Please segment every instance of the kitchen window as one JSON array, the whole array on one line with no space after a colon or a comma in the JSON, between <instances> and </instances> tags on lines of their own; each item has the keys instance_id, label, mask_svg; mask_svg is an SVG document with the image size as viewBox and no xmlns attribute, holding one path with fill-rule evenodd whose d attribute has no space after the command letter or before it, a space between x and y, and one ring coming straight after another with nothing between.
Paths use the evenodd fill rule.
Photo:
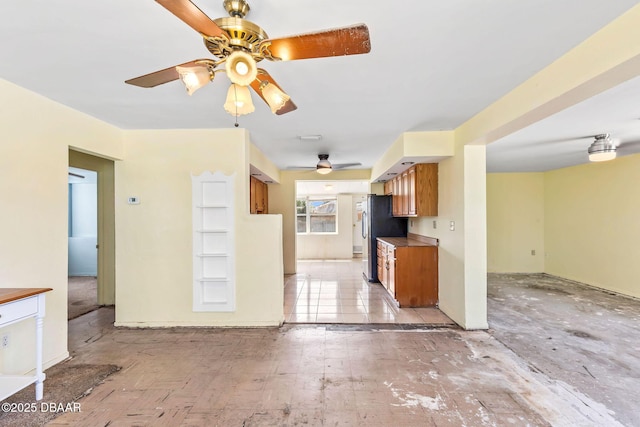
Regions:
<instances>
[{"instance_id":1,"label":"kitchen window","mask_svg":"<svg viewBox=\"0 0 640 427\"><path fill-rule=\"evenodd\" d=\"M333 198L308 198L300 198L296 200L297 230L298 234L337 234L337 199Z\"/></svg>"}]
</instances>

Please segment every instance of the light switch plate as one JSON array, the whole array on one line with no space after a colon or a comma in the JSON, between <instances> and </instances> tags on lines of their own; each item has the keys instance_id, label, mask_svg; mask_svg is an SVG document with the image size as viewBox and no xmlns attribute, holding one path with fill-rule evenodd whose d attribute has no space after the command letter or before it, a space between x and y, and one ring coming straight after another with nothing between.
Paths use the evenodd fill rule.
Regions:
<instances>
[{"instance_id":1,"label":"light switch plate","mask_svg":"<svg viewBox=\"0 0 640 427\"><path fill-rule=\"evenodd\" d=\"M449 227L450 231L455 231L455 221L450 221Z\"/></svg>"},{"instance_id":2,"label":"light switch plate","mask_svg":"<svg viewBox=\"0 0 640 427\"><path fill-rule=\"evenodd\" d=\"M128 204L133 205L135 205L140 204L140 199L137 197L129 197L128 200Z\"/></svg>"}]
</instances>

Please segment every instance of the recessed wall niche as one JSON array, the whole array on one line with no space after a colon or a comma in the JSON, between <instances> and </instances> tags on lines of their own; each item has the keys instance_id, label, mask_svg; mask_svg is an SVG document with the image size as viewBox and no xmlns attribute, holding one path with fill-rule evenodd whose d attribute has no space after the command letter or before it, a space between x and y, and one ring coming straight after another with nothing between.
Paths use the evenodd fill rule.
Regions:
<instances>
[{"instance_id":1,"label":"recessed wall niche","mask_svg":"<svg viewBox=\"0 0 640 427\"><path fill-rule=\"evenodd\" d=\"M214 173L205 172L198 176L192 176L193 246L193 311L222 312L230 312L235 311L235 300L234 217L234 175L227 176L219 172Z\"/></svg>"}]
</instances>

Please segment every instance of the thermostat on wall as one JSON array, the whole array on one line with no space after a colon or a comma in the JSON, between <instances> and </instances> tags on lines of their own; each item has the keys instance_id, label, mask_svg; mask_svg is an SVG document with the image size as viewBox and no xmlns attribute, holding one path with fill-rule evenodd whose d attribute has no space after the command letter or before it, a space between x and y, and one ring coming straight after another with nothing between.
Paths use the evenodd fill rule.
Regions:
<instances>
[{"instance_id":1,"label":"thermostat on wall","mask_svg":"<svg viewBox=\"0 0 640 427\"><path fill-rule=\"evenodd\" d=\"M140 199L137 197L129 197L128 200L128 204L134 205L135 204L140 204Z\"/></svg>"}]
</instances>

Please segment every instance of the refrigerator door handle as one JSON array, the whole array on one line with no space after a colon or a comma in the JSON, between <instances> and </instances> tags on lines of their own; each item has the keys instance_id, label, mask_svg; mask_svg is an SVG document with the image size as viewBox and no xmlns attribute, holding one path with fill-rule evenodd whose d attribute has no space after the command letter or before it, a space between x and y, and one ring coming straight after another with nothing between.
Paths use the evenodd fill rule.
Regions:
<instances>
[{"instance_id":1,"label":"refrigerator door handle","mask_svg":"<svg viewBox=\"0 0 640 427\"><path fill-rule=\"evenodd\" d=\"M362 227L362 236L365 240L367 237L367 229L368 231L367 222L367 212L365 211L363 211L362 215L362 219L361 223Z\"/></svg>"}]
</instances>

